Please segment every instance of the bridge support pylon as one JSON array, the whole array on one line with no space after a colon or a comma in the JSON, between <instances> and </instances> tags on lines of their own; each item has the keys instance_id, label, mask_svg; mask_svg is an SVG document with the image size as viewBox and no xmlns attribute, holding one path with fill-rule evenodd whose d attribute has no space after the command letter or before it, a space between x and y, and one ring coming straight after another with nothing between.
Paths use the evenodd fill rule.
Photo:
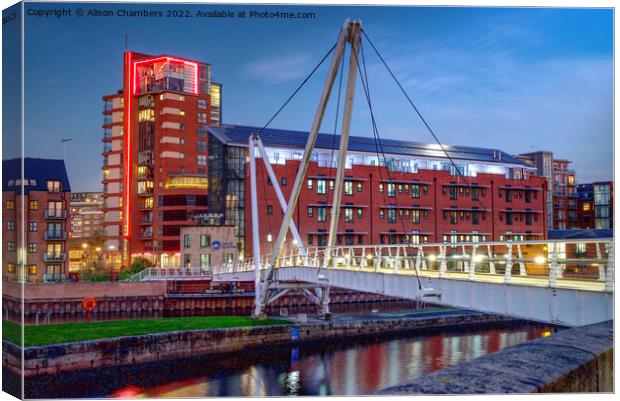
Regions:
<instances>
[{"instance_id":1,"label":"bridge support pylon","mask_svg":"<svg viewBox=\"0 0 620 401\"><path fill-rule=\"evenodd\" d=\"M329 99L339 68L344 56L346 46L350 44L351 48L342 126L332 210L337 212L340 208L346 158L357 71L357 60L361 37L361 21L351 21L347 19L340 30L332 61L302 157L288 202L287 207L283 210L284 214L281 226L275 241L270 263L262 274L259 264L256 264L256 289L255 316L260 318L265 316L264 308L271 302L282 296L279 290L283 289L288 291L292 290L275 278L274 271L277 267L284 240L290 227L294 224L292 220L311 159L321 125ZM325 317L329 315L329 284L325 278L324 282L315 283L314 292L309 288L301 289L302 293L320 305L319 315ZM330 255L336 241L337 231L337 220L339 213L333 212L331 221L327 248L324 255ZM258 215L255 171L254 167L251 178L254 183L251 189L253 216ZM258 218L253 219L254 260L259 260L259 252L257 243L261 243L257 232ZM255 152L251 144L250 154L251 162L254 162L253 152ZM324 257L327 264L330 258ZM301 250L304 245L298 244ZM324 268L330 268L325 264Z\"/></svg>"}]
</instances>

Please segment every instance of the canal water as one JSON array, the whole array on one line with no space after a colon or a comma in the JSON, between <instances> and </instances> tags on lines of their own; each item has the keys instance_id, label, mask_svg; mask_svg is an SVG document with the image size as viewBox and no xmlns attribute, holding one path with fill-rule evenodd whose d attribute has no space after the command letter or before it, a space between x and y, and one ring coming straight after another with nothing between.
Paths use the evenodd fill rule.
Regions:
<instances>
[{"instance_id":1,"label":"canal water","mask_svg":"<svg viewBox=\"0 0 620 401\"><path fill-rule=\"evenodd\" d=\"M110 369L95 369L91 371L66 373L26 380L26 395L30 398L159 397L271 396L302 395L357 395L372 394L380 389L401 383L448 366L473 359L534 338L551 334L551 327L536 325L515 325L503 327L478 327L474 329L440 329L427 331L424 335L390 336L276 347L223 357L204 357L171 362Z\"/></svg>"}]
</instances>

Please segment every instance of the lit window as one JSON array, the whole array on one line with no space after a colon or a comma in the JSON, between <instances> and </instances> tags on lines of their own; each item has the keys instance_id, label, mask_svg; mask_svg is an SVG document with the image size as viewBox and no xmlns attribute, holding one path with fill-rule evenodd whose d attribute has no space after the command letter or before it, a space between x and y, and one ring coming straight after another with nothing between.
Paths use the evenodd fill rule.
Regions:
<instances>
[{"instance_id":1,"label":"lit window","mask_svg":"<svg viewBox=\"0 0 620 401\"><path fill-rule=\"evenodd\" d=\"M47 183L48 192L60 192L61 190L61 182L58 180L48 180Z\"/></svg>"},{"instance_id":2,"label":"lit window","mask_svg":"<svg viewBox=\"0 0 620 401\"><path fill-rule=\"evenodd\" d=\"M211 246L211 236L206 234L201 234L200 239L200 246L203 248Z\"/></svg>"},{"instance_id":3,"label":"lit window","mask_svg":"<svg viewBox=\"0 0 620 401\"><path fill-rule=\"evenodd\" d=\"M202 109L206 109L207 108L207 104L205 99L199 99L198 98L197 103L198 108Z\"/></svg>"},{"instance_id":4,"label":"lit window","mask_svg":"<svg viewBox=\"0 0 620 401\"><path fill-rule=\"evenodd\" d=\"M16 269L16 265L13 263L9 263L11 262L7 263L7 272L10 273L15 273Z\"/></svg>"},{"instance_id":5,"label":"lit window","mask_svg":"<svg viewBox=\"0 0 620 401\"><path fill-rule=\"evenodd\" d=\"M351 208L345 208L345 222L353 222L353 209Z\"/></svg>"},{"instance_id":6,"label":"lit window","mask_svg":"<svg viewBox=\"0 0 620 401\"><path fill-rule=\"evenodd\" d=\"M307 187L308 189L312 189L313 185L313 181L312 179L308 179L307 182Z\"/></svg>"},{"instance_id":7,"label":"lit window","mask_svg":"<svg viewBox=\"0 0 620 401\"><path fill-rule=\"evenodd\" d=\"M7 231L14 231L15 229L15 222L13 221L7 221Z\"/></svg>"},{"instance_id":8,"label":"lit window","mask_svg":"<svg viewBox=\"0 0 620 401\"><path fill-rule=\"evenodd\" d=\"M317 180L317 194L325 194L326 192L326 181L324 180Z\"/></svg>"},{"instance_id":9,"label":"lit window","mask_svg":"<svg viewBox=\"0 0 620 401\"><path fill-rule=\"evenodd\" d=\"M7 200L6 203L6 209L9 210L13 210L15 207L15 202L12 200Z\"/></svg>"},{"instance_id":10,"label":"lit window","mask_svg":"<svg viewBox=\"0 0 620 401\"><path fill-rule=\"evenodd\" d=\"M32 242L28 244L28 252L31 253L36 253L37 251L37 244L36 242Z\"/></svg>"},{"instance_id":11,"label":"lit window","mask_svg":"<svg viewBox=\"0 0 620 401\"><path fill-rule=\"evenodd\" d=\"M353 195L353 182L347 181L345 181L344 186L345 191L345 195Z\"/></svg>"},{"instance_id":12,"label":"lit window","mask_svg":"<svg viewBox=\"0 0 620 401\"><path fill-rule=\"evenodd\" d=\"M200 165L207 165L207 156L205 155L198 155L197 158L197 164Z\"/></svg>"},{"instance_id":13,"label":"lit window","mask_svg":"<svg viewBox=\"0 0 620 401\"><path fill-rule=\"evenodd\" d=\"M35 275L37 270L37 266L35 265L28 265L27 268L28 274L31 275Z\"/></svg>"},{"instance_id":14,"label":"lit window","mask_svg":"<svg viewBox=\"0 0 620 401\"><path fill-rule=\"evenodd\" d=\"M191 236L189 234L185 234L184 237L184 248L189 248L191 245Z\"/></svg>"},{"instance_id":15,"label":"lit window","mask_svg":"<svg viewBox=\"0 0 620 401\"><path fill-rule=\"evenodd\" d=\"M7 244L7 250L11 252L14 252L15 250L15 245L16 245L15 241L8 241Z\"/></svg>"},{"instance_id":16,"label":"lit window","mask_svg":"<svg viewBox=\"0 0 620 401\"><path fill-rule=\"evenodd\" d=\"M272 236L269 232L269 234L267 234L267 242L272 242Z\"/></svg>"},{"instance_id":17,"label":"lit window","mask_svg":"<svg viewBox=\"0 0 620 401\"><path fill-rule=\"evenodd\" d=\"M29 231L32 232L37 232L38 230L38 222L36 221L34 221L29 223Z\"/></svg>"},{"instance_id":18,"label":"lit window","mask_svg":"<svg viewBox=\"0 0 620 401\"><path fill-rule=\"evenodd\" d=\"M197 119L198 123L202 123L206 124L208 122L207 118L207 114L205 113L197 113Z\"/></svg>"}]
</instances>

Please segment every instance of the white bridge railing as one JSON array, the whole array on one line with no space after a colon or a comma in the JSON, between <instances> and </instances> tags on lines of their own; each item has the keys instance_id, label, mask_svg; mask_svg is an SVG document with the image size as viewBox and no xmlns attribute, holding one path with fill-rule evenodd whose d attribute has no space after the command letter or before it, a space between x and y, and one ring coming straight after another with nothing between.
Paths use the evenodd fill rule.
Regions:
<instances>
[{"instance_id":1,"label":"white bridge railing","mask_svg":"<svg viewBox=\"0 0 620 401\"><path fill-rule=\"evenodd\" d=\"M583 288L582 283L604 283L599 289L613 292L614 276L614 262L613 239L590 239L586 240L552 240L509 242L492 242L438 243L344 246L333 247L330 253L324 248L316 247L308 248L306 257L296 251L283 252L277 260L274 267L276 275L279 267L308 267L330 269L373 271L390 274L415 274L445 278L467 278L471 280L499 277L504 284L514 282L518 278L533 278L546 280L546 284L554 288L561 279L563 287ZM156 267L148 268L131 277L128 281L167 280L201 278L210 278L216 275L254 271L254 261L250 258L242 261L218 265L211 268L164 268ZM267 270L272 255L266 254L261 256L259 265L261 270Z\"/></svg>"},{"instance_id":2,"label":"white bridge railing","mask_svg":"<svg viewBox=\"0 0 620 401\"><path fill-rule=\"evenodd\" d=\"M362 270L396 274L411 274L430 275L442 278L455 275L473 280L498 276L506 283L512 283L516 277L544 279L550 287L558 285L558 280L562 280L562 287L582 288L581 282L595 282L604 283L602 290L613 291L614 260L613 239L588 239L586 240L548 240L530 241L402 244L384 245L336 246L329 252L324 248L314 247L308 249L306 257L296 251L283 252L275 263L274 269L285 267L307 267L350 270ZM214 274L230 273L255 270L251 259L242 264L217 266L213 271ZM267 268L271 255L263 255L259 264L262 271Z\"/></svg>"}]
</instances>

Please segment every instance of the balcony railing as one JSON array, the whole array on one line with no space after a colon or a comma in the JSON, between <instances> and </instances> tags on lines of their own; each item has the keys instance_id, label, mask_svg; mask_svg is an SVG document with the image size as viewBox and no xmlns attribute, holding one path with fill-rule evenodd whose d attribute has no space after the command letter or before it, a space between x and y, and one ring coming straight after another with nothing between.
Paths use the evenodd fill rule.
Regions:
<instances>
[{"instance_id":1,"label":"balcony railing","mask_svg":"<svg viewBox=\"0 0 620 401\"><path fill-rule=\"evenodd\" d=\"M140 232L138 235L139 238L148 238L148 239L152 238L152 232Z\"/></svg>"},{"instance_id":2,"label":"balcony railing","mask_svg":"<svg viewBox=\"0 0 620 401\"><path fill-rule=\"evenodd\" d=\"M64 252L60 252L54 253L56 252L49 253L51 252L47 252L45 253L44 254L44 261L47 262L62 262L66 261L66 253Z\"/></svg>"},{"instance_id":3,"label":"balcony railing","mask_svg":"<svg viewBox=\"0 0 620 401\"><path fill-rule=\"evenodd\" d=\"M62 282L66 281L67 276L63 273L57 273L51 274L45 273L43 276L43 282L46 283Z\"/></svg>"},{"instance_id":4,"label":"balcony railing","mask_svg":"<svg viewBox=\"0 0 620 401\"><path fill-rule=\"evenodd\" d=\"M66 232L62 231L45 231L44 234L44 239L47 240L65 240L66 238Z\"/></svg>"},{"instance_id":5,"label":"balcony railing","mask_svg":"<svg viewBox=\"0 0 620 401\"><path fill-rule=\"evenodd\" d=\"M58 209L48 209L47 211L46 209L44 214L46 219L65 219L67 215L67 214L66 210Z\"/></svg>"}]
</instances>

